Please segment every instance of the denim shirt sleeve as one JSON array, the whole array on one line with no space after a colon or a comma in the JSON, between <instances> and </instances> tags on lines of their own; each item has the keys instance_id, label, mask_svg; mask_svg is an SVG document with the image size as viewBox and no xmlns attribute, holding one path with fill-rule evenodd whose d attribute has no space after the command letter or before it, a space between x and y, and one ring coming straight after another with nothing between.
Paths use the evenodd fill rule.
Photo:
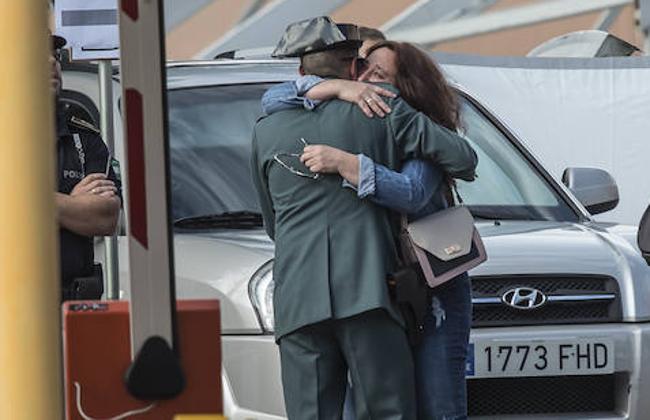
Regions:
<instances>
[{"instance_id":1,"label":"denim shirt sleeve","mask_svg":"<svg viewBox=\"0 0 650 420\"><path fill-rule=\"evenodd\" d=\"M375 164L373 160L362 154L358 154L357 158L359 162L359 177L358 186L356 186L345 179L343 179L342 184L343 187L352 189L356 191L358 198L362 199L375 194L376 187L375 184Z\"/></svg>"},{"instance_id":2,"label":"denim shirt sleeve","mask_svg":"<svg viewBox=\"0 0 650 420\"><path fill-rule=\"evenodd\" d=\"M312 100L304 96L310 89L323 81L319 76L308 75L299 77L296 81L285 82L272 87L265 92L262 98L262 109L265 114L272 114L279 111L302 107L308 110L312 110L319 105L322 101Z\"/></svg>"},{"instance_id":3,"label":"denim shirt sleeve","mask_svg":"<svg viewBox=\"0 0 650 420\"><path fill-rule=\"evenodd\" d=\"M359 198L367 197L376 204L397 211L412 214L417 213L431 203L434 196L440 189L443 179L443 174L433 163L423 160L410 160L405 163L401 172L393 171L382 165L376 164L369 158L363 155L358 155L360 165L359 174L359 184L356 190ZM344 181L343 186L354 188L350 183Z\"/></svg>"}]
</instances>

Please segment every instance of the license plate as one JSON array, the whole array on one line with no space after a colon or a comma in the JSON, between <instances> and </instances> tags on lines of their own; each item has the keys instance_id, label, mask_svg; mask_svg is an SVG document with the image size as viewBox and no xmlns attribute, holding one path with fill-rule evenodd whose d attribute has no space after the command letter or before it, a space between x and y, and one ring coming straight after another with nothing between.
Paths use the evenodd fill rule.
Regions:
<instances>
[{"instance_id":1,"label":"license plate","mask_svg":"<svg viewBox=\"0 0 650 420\"><path fill-rule=\"evenodd\" d=\"M478 378L495 377L515 377L608 374L614 373L614 343L611 339L596 339L538 340L516 341L477 341L470 344L466 373L468 377Z\"/></svg>"}]
</instances>

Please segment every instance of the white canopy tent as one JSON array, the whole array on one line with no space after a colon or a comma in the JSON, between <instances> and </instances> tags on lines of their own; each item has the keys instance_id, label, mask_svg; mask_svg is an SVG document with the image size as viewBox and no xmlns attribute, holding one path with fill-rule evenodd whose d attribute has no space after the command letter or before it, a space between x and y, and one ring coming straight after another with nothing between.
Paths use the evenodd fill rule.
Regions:
<instances>
[{"instance_id":1,"label":"white canopy tent","mask_svg":"<svg viewBox=\"0 0 650 420\"><path fill-rule=\"evenodd\" d=\"M510 58L465 56L437 54L436 58L451 77L463 86L489 108L526 143L558 180L566 167L596 167L610 171L619 185L620 201L618 208L595 217L599 220L637 225L650 200L650 57L603 58L593 59L571 58Z\"/></svg>"}]
</instances>

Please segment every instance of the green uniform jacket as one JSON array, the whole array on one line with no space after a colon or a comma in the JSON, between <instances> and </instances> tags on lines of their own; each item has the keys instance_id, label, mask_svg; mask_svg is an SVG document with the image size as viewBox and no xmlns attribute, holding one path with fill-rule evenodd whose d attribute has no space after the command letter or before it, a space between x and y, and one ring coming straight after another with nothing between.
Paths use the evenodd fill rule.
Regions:
<instances>
[{"instance_id":1,"label":"green uniform jacket","mask_svg":"<svg viewBox=\"0 0 650 420\"><path fill-rule=\"evenodd\" d=\"M279 112L258 121L254 129L252 151L253 178L258 192L266 230L275 243L274 282L274 311L276 340L304 326L330 319L339 319L356 315L373 309L384 308L400 323L402 319L387 293L386 274L396 269L397 251L395 239L396 220L389 210L357 197L355 191L341 187L342 178L337 175L325 175L316 180L295 175L274 160L275 153L301 153L300 137L310 144L325 144L354 153L361 153L392 169L399 169L403 160L411 158L430 158L452 176L473 181L477 158L475 152L463 138L437 125L399 98L388 101L392 111L386 118L368 118L353 104L335 100L323 104L313 111L298 109Z\"/></svg>"}]
</instances>

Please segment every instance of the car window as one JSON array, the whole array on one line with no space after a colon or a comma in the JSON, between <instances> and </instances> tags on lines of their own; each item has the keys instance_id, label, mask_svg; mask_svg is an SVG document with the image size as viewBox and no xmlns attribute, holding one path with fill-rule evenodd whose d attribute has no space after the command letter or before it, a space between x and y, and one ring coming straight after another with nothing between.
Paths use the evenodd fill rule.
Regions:
<instances>
[{"instance_id":1,"label":"car window","mask_svg":"<svg viewBox=\"0 0 650 420\"><path fill-rule=\"evenodd\" d=\"M259 212L256 192L252 183L250 167L251 137L254 123L261 114L260 97L273 84L252 84L248 85L217 86L172 90L168 93L172 187L172 213L175 220L184 218L240 211ZM538 172L496 127L473 105L463 99L462 112L465 134L479 155L478 179L471 183L458 181L459 193L475 216L500 219L577 220L578 216Z\"/></svg>"},{"instance_id":2,"label":"car window","mask_svg":"<svg viewBox=\"0 0 650 420\"><path fill-rule=\"evenodd\" d=\"M170 91L168 95L169 111L169 124L172 186L172 211L174 219L238 211L259 212L256 192L252 183L250 166L251 137L254 124L261 113L260 97L270 85L244 85L194 88Z\"/></svg>"},{"instance_id":3,"label":"car window","mask_svg":"<svg viewBox=\"0 0 650 420\"><path fill-rule=\"evenodd\" d=\"M495 125L490 122L476 107L463 98L461 104L464 135L474 148L478 156L477 179L472 182L458 181L458 189L463 200L477 216L483 215L490 218L550 220L577 220L577 215L548 183L529 161L525 158Z\"/></svg>"}]
</instances>

